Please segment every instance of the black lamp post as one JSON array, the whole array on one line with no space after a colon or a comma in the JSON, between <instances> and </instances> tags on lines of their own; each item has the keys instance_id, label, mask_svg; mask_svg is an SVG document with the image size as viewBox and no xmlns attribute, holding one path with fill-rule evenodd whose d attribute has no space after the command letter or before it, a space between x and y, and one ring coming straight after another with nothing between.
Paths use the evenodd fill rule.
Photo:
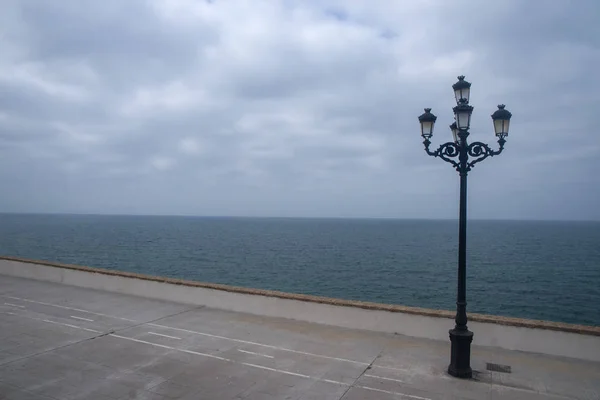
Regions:
<instances>
[{"instance_id":1,"label":"black lamp post","mask_svg":"<svg viewBox=\"0 0 600 400\"><path fill-rule=\"evenodd\" d=\"M421 125L421 134L424 139L425 150L429 156L439 157L453 166L460 175L459 245L458 260L458 279L456 323L455 327L449 331L451 343L451 360L447 371L450 375L461 378L472 378L472 371L470 364L470 347L474 334L467 329L466 298L466 229L467 175L474 165L488 157L500 154L503 150L508 132L511 114L503 105L499 105L497 110L491 116L493 121L495 133L498 138L499 150L492 150L488 145L481 142L468 143L470 121L473 107L469 105L470 88L471 84L464 80L465 76L458 76L458 82L453 85L457 104L453 109L456 121L450 126L454 141L442 144L436 151L429 150L434 125L437 117L431 113L431 108L426 108L424 113L418 117Z\"/></svg>"}]
</instances>

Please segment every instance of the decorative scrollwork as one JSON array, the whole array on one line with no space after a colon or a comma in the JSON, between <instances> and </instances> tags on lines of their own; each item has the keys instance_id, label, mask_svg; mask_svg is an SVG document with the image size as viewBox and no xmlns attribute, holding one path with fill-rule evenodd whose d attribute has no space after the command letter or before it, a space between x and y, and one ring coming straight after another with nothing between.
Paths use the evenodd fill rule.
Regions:
<instances>
[{"instance_id":1,"label":"decorative scrollwork","mask_svg":"<svg viewBox=\"0 0 600 400\"><path fill-rule=\"evenodd\" d=\"M430 151L429 148L431 142L428 140L424 141L426 153L431 156L438 157L451 164L457 169L459 168L459 163L452 159L458 157L460 153L460 148L456 143L450 142L445 143L440 145L438 149L434 151Z\"/></svg>"},{"instance_id":2,"label":"decorative scrollwork","mask_svg":"<svg viewBox=\"0 0 600 400\"><path fill-rule=\"evenodd\" d=\"M477 163L482 161L488 157L497 155L502 152L504 143L500 139L500 147L498 151L492 150L487 144L480 142L473 142L467 146L467 153L469 157L473 158L475 159L467 163L467 171L471 170L472 167Z\"/></svg>"},{"instance_id":3,"label":"decorative scrollwork","mask_svg":"<svg viewBox=\"0 0 600 400\"><path fill-rule=\"evenodd\" d=\"M438 157L449 163L461 174L466 173L471 170L475 164L482 161L488 157L494 156L499 154L503 151L505 140L500 138L499 142L499 150L492 150L487 144L480 142L475 142L465 145L449 142L440 145L438 149L434 151L429 150L431 143L427 138L424 142L426 153L431 156Z\"/></svg>"}]
</instances>

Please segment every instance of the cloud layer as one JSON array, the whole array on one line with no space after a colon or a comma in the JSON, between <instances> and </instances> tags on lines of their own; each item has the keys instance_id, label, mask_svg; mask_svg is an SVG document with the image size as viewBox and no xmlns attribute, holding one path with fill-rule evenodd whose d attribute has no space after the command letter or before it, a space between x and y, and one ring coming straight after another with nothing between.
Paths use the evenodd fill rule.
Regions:
<instances>
[{"instance_id":1,"label":"cloud layer","mask_svg":"<svg viewBox=\"0 0 600 400\"><path fill-rule=\"evenodd\" d=\"M600 8L595 0L582 0L575 9L569 1L557 0L540 7L527 0L489 1L295 1L107 0L102 2L7 0L0 18L0 183L4 189L0 201L0 211L219 215L324 216L452 218L457 215L458 176L448 165L423 153L417 118L424 106L432 107L439 118L433 144L448 141L453 95L450 87L460 73L472 82L473 138L494 143L490 114L503 102L514 116L505 154L479 164L470 175L470 214L477 218L600 219L598 111L600 107L600 29L596 21Z\"/></svg>"}]
</instances>

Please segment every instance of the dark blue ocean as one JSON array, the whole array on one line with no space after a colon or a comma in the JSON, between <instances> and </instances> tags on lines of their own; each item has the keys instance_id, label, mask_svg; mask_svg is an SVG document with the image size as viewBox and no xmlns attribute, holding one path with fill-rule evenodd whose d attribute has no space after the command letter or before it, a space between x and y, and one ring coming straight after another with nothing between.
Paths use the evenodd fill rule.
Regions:
<instances>
[{"instance_id":1,"label":"dark blue ocean","mask_svg":"<svg viewBox=\"0 0 600 400\"><path fill-rule=\"evenodd\" d=\"M458 221L428 220L229 218L136 216L47 215L0 215L0 254L194 280L325 296L451 310L455 308ZM468 227L468 311L472 312L594 325L600 325L600 222L470 221Z\"/></svg>"}]
</instances>

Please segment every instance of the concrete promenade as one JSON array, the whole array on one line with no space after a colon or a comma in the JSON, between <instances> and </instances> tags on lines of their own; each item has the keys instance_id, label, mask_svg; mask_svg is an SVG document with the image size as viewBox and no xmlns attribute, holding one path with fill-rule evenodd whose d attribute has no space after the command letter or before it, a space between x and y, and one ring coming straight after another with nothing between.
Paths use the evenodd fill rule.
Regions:
<instances>
[{"instance_id":1,"label":"concrete promenade","mask_svg":"<svg viewBox=\"0 0 600 400\"><path fill-rule=\"evenodd\" d=\"M448 362L449 342L317 324L214 309L9 276L0 275L0 399L223 399L313 399L318 400L351 399L600 399L600 363L571 358L543 355L478 346L473 347L473 364L477 378L467 381L451 378L444 372ZM488 362L510 366L511 373L493 372L486 369Z\"/></svg>"}]
</instances>

